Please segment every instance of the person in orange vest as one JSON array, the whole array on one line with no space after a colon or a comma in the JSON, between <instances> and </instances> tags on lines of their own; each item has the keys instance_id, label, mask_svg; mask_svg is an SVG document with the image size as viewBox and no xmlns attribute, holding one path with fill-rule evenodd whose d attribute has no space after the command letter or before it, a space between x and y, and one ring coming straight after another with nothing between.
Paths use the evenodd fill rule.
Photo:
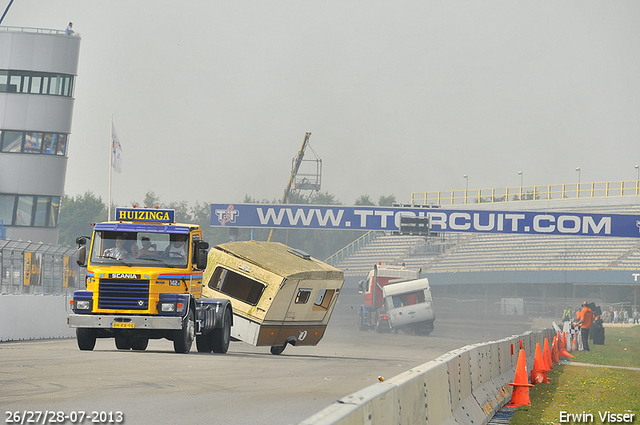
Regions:
<instances>
[{"instance_id":1,"label":"person in orange vest","mask_svg":"<svg viewBox=\"0 0 640 425\"><path fill-rule=\"evenodd\" d=\"M594 317L593 311L588 307L587 301L584 301L582 305L582 310L580 311L580 315L578 323L581 327L581 333L584 351L590 351L588 343L588 339L589 331L591 327Z\"/></svg>"}]
</instances>

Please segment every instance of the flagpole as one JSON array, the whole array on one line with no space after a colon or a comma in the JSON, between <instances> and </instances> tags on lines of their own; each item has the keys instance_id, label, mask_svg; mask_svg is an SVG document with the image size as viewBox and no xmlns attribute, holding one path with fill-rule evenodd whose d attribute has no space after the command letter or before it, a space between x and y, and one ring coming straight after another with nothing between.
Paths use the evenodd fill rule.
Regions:
<instances>
[{"instance_id":1,"label":"flagpole","mask_svg":"<svg viewBox=\"0 0 640 425\"><path fill-rule=\"evenodd\" d=\"M111 114L110 127L110 140L109 163L109 174L108 197L108 214L107 221L111 220L111 200L112 178L112 164L113 148L114 150L113 143L113 114Z\"/></svg>"}]
</instances>

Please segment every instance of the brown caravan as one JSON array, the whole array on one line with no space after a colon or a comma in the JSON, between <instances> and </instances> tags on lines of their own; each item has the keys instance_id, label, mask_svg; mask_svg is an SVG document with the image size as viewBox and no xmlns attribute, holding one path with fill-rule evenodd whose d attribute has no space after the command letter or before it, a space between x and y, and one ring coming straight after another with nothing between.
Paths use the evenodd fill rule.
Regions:
<instances>
[{"instance_id":1,"label":"brown caravan","mask_svg":"<svg viewBox=\"0 0 640 425\"><path fill-rule=\"evenodd\" d=\"M231 338L256 346L271 346L271 354L281 354L287 345L316 345L323 336L344 281L344 276L342 271L311 257L306 253L275 242L242 241L224 243L212 248L209 253L208 264L203 276L203 295L210 297L227 298L231 301L233 312Z\"/></svg>"}]
</instances>

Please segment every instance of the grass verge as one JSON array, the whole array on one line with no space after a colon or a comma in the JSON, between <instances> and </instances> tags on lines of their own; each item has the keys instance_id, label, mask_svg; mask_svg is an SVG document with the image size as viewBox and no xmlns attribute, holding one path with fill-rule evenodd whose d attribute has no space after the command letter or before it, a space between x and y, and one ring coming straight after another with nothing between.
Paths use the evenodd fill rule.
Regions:
<instances>
[{"instance_id":1,"label":"grass verge","mask_svg":"<svg viewBox=\"0 0 640 425\"><path fill-rule=\"evenodd\" d=\"M617 415L633 415L633 423L640 424L640 370L600 367L594 365L607 365L640 368L640 325L631 327L605 327L605 345L590 345L591 352L570 352L576 357L568 360L573 362L588 363L595 366L577 366L563 361L547 374L551 381L547 384L538 384L529 391L531 405L518 408L511 420L510 424L515 425L575 423L592 423L596 424L621 423L624 416L613 417L618 421L610 421L611 417L600 417L608 412ZM582 415L582 419L572 418L568 414Z\"/></svg>"}]
</instances>

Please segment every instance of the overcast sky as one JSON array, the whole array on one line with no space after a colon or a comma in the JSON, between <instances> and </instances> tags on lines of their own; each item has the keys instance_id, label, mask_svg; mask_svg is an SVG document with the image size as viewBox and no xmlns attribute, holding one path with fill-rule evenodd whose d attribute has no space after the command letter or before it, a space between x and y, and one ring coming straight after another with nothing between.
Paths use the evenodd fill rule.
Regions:
<instances>
[{"instance_id":1,"label":"overcast sky","mask_svg":"<svg viewBox=\"0 0 640 425\"><path fill-rule=\"evenodd\" d=\"M581 167L581 182L636 180L640 154L640 1L362 1L340 0L307 1L31 0L15 0L2 25L64 29L70 20L82 38L65 193L74 196L89 190L107 201L111 114L123 149L123 173L113 175L113 202L123 206L142 199L152 189L163 201L240 202L246 194L259 199L279 199L289 178L291 163L308 131L313 149L323 161L323 189L348 206L361 195L395 195L399 202L409 202L411 192L464 189L467 173L469 189L519 186L521 170L525 186L578 182L577 166Z\"/></svg>"}]
</instances>

